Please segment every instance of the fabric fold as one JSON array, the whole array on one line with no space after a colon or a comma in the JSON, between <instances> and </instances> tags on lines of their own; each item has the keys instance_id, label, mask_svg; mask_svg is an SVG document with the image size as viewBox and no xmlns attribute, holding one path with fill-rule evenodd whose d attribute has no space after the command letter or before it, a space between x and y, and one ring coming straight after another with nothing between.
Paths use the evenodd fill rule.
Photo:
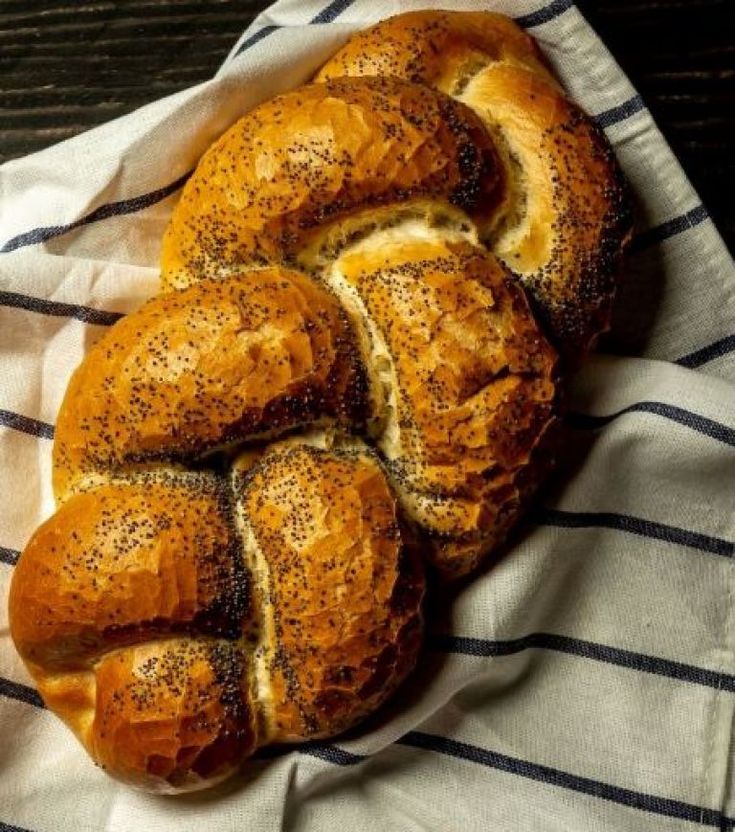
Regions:
<instances>
[{"instance_id":1,"label":"fabric fold","mask_svg":"<svg viewBox=\"0 0 735 832\"><path fill-rule=\"evenodd\" d=\"M735 464L735 264L642 100L571 0L457 0L452 8L510 13L535 36L573 98L604 127L632 187L639 223L618 299L614 329L573 380L561 465L500 559L450 595L451 605L432 617L421 667L387 707L343 738L298 749L276 749L249 763L240 776L210 792L173 799L146 795L120 786L96 769L61 722L43 707L8 637L6 597L15 562L34 527L52 512L50 465L53 425L69 377L85 352L120 315L132 311L156 290L161 236L184 181L207 146L243 113L270 96L304 82L354 31L399 11L447 6L442 0L281 0L256 17L213 78L52 148L0 166L0 732L0 828L44 832L216 830L505 830L640 832L735 828L731 725L735 711L735 515L731 493Z\"/></svg>"}]
</instances>

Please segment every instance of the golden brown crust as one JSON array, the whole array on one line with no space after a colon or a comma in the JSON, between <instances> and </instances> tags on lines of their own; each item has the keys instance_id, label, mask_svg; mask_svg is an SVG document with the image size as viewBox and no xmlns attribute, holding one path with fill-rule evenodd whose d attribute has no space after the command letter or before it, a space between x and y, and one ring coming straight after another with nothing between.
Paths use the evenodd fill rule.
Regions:
<instances>
[{"instance_id":1,"label":"golden brown crust","mask_svg":"<svg viewBox=\"0 0 735 832\"><path fill-rule=\"evenodd\" d=\"M96 668L96 714L87 739L88 749L102 767L121 780L159 792L180 792L212 785L236 771L239 765L256 747L255 719L244 686L244 658L238 646L225 641L197 641L187 638L134 646L106 655Z\"/></svg>"},{"instance_id":2,"label":"golden brown crust","mask_svg":"<svg viewBox=\"0 0 735 832\"><path fill-rule=\"evenodd\" d=\"M470 82L461 98L495 129L510 156L524 207L522 220L507 219L492 231L489 244L528 292L541 319L556 344L575 364L600 334L609 328L613 298L623 253L632 229L627 193L614 156L601 130L574 104L559 94L553 85L531 73L511 66L490 67Z\"/></svg>"},{"instance_id":3,"label":"golden brown crust","mask_svg":"<svg viewBox=\"0 0 735 832\"><path fill-rule=\"evenodd\" d=\"M22 554L13 577L9 601L11 630L16 647L32 672L45 702L71 727L97 762L118 778L154 791L181 791L210 785L232 771L255 747L255 717L249 697L247 656L238 643L249 624L247 580L224 483L210 474L154 472L115 481L75 495L38 530Z\"/></svg>"},{"instance_id":4,"label":"golden brown crust","mask_svg":"<svg viewBox=\"0 0 735 832\"><path fill-rule=\"evenodd\" d=\"M246 590L245 577L238 565L229 507L221 485L212 475L146 473L129 481L112 482L74 496L38 529L26 547L16 567L9 602L13 639L25 659L54 673L87 670L102 653L116 647L181 631L239 634L244 623Z\"/></svg>"},{"instance_id":5,"label":"golden brown crust","mask_svg":"<svg viewBox=\"0 0 735 832\"><path fill-rule=\"evenodd\" d=\"M165 288L183 286L207 276L226 275L233 265L284 261L308 244L310 234L325 224L338 222L358 210L425 197L458 205L473 216L486 216L502 191L494 147L480 122L468 108L433 90L391 78L346 79L300 88L262 104L238 122L206 153L186 186L166 232L162 255L162 280Z\"/></svg>"},{"instance_id":6,"label":"golden brown crust","mask_svg":"<svg viewBox=\"0 0 735 832\"><path fill-rule=\"evenodd\" d=\"M291 741L330 736L355 724L383 702L414 666L420 641L422 584L420 565L402 546L394 498L376 461L364 447L340 453L302 445L275 446L245 478L242 488L242 506L255 543L268 568L254 591L264 593L260 608L270 606L275 639L263 659L270 681L269 732L274 741Z\"/></svg>"},{"instance_id":7,"label":"golden brown crust","mask_svg":"<svg viewBox=\"0 0 735 832\"><path fill-rule=\"evenodd\" d=\"M387 410L392 414L377 440L408 515L436 540L435 566L454 577L471 571L482 554L501 541L516 518L525 495L522 485L532 454L554 422L556 409L556 356L539 331L521 291L507 282L505 273L494 257L465 242L443 242L438 234L429 240L405 237L370 245L370 241L346 251L333 267L340 283L354 288L392 366Z\"/></svg>"},{"instance_id":8,"label":"golden brown crust","mask_svg":"<svg viewBox=\"0 0 735 832\"><path fill-rule=\"evenodd\" d=\"M622 253L630 235L631 219L626 190L618 166L601 130L564 96L531 39L509 19L489 13L429 11L398 15L354 36L315 76L321 82L337 76L368 76L385 73L431 85L465 103L478 114L491 133L503 162L506 184L503 203L481 230L485 240L529 292L554 342L574 362L609 325L614 287Z\"/></svg>"},{"instance_id":9,"label":"golden brown crust","mask_svg":"<svg viewBox=\"0 0 735 832\"><path fill-rule=\"evenodd\" d=\"M353 36L320 70L315 77L316 81L323 82L335 77L363 75L392 76L435 87L450 95L456 95L467 80L489 63L501 62L528 69L546 78L552 83L556 82L537 44L509 18L502 15L485 12L418 11L390 17Z\"/></svg>"},{"instance_id":10,"label":"golden brown crust","mask_svg":"<svg viewBox=\"0 0 735 832\"><path fill-rule=\"evenodd\" d=\"M72 729L97 764L118 779L151 792L175 793L209 787L235 772L242 761L254 751L257 737L257 718L247 690L246 656L234 642L208 639L194 639L188 636L123 647L104 654L88 670L52 674L26 660L45 703Z\"/></svg>"},{"instance_id":11,"label":"golden brown crust","mask_svg":"<svg viewBox=\"0 0 735 832\"><path fill-rule=\"evenodd\" d=\"M62 500L82 476L129 464L163 459L187 461L215 448L265 433L274 434L326 418L359 424L362 405L362 380L349 327L337 300L307 277L279 266L234 276L228 281L209 280L189 289L154 298L135 313L119 321L88 354L72 378L58 417L54 450L54 485L57 498Z\"/></svg>"}]
</instances>

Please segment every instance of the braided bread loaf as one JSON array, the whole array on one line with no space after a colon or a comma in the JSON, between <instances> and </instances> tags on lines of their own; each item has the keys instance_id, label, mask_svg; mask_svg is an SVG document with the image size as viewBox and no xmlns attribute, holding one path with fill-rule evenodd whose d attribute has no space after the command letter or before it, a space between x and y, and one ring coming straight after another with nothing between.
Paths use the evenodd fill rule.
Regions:
<instances>
[{"instance_id":1,"label":"braided bread loaf","mask_svg":"<svg viewBox=\"0 0 735 832\"><path fill-rule=\"evenodd\" d=\"M608 324L615 275L630 227L621 177L602 134L562 93L531 39L505 18L488 14L429 12L398 16L354 37L317 75L316 82L266 102L241 119L210 148L186 186L162 244L162 293L114 326L90 351L70 382L57 422L53 459L57 512L37 530L20 558L10 592L12 635L47 704L69 724L95 760L114 776L152 790L179 791L217 783L262 745L334 736L379 707L415 665L420 644L424 560L436 577L464 576L504 540L546 469L559 412L560 369L570 366Z\"/></svg>"}]
</instances>

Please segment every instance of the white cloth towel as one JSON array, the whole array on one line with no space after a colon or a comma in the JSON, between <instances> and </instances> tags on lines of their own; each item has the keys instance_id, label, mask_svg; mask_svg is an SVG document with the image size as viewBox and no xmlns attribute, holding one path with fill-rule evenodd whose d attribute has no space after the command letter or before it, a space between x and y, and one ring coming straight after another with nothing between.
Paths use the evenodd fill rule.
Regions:
<instances>
[{"instance_id":1,"label":"white cloth towel","mask_svg":"<svg viewBox=\"0 0 735 832\"><path fill-rule=\"evenodd\" d=\"M392 830L528 832L735 829L733 777L735 518L731 489L735 476L735 270L732 259L640 98L571 1L509 0L434 3L429 0L282 0L262 14L236 45L215 78L32 156L6 163L0 173L0 830L145 832L257 830ZM156 291L159 242L183 181L209 143L254 104L304 81L354 31L398 11L435 6L505 11L534 34L571 94L605 129L635 193L638 231L617 306L615 330L575 379L565 461L506 558L461 590L446 620L430 622L427 650L414 681L388 709L347 738L251 763L238 778L209 793L172 799L146 795L117 784L94 767L66 727L42 706L8 636L6 593L18 553L38 523L51 513L50 456L54 419L71 372L104 328Z\"/></svg>"}]
</instances>

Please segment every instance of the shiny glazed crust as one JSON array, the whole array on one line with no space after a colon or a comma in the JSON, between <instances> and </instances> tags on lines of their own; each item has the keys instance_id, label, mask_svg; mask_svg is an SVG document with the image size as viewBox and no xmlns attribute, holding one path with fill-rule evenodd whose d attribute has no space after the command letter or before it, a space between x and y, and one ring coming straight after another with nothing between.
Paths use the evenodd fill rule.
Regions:
<instances>
[{"instance_id":1,"label":"shiny glazed crust","mask_svg":"<svg viewBox=\"0 0 735 832\"><path fill-rule=\"evenodd\" d=\"M350 316L368 382L367 432L383 453L407 517L429 538L429 560L448 577L466 575L492 547L504 539L539 478L525 471L555 421L556 356L542 336L521 293L507 286L507 273L479 239L505 199L507 182L491 137L471 110L443 93L395 78L359 77L306 86L261 105L230 129L208 152L188 183L168 229L162 255L163 287L191 286L216 274L226 283L248 264L286 261L332 290ZM428 300L426 282L435 279L443 284ZM458 348L467 333L473 332L470 349ZM433 332L437 318L442 317L441 332Z\"/></svg>"},{"instance_id":2,"label":"shiny glazed crust","mask_svg":"<svg viewBox=\"0 0 735 832\"><path fill-rule=\"evenodd\" d=\"M225 778L255 747L255 716L249 696L241 694L247 657L239 644L249 612L248 577L242 565L225 487L213 475L159 471L119 479L73 496L38 529L22 554L12 581L9 604L12 636L46 703L72 728L94 759L115 777L153 791L175 791L199 788Z\"/></svg>"},{"instance_id":3,"label":"shiny glazed crust","mask_svg":"<svg viewBox=\"0 0 735 832\"><path fill-rule=\"evenodd\" d=\"M403 547L394 498L373 454L355 439L347 451L307 447L295 442L271 445L243 474L240 469L231 477L158 468L122 475L74 494L37 531L21 556L11 585L10 614L12 636L47 705L72 728L94 759L113 776L151 791L174 792L207 787L228 776L262 744L297 741L332 735L353 725L381 704L414 666L420 645L423 580L420 562Z\"/></svg>"},{"instance_id":4,"label":"shiny glazed crust","mask_svg":"<svg viewBox=\"0 0 735 832\"><path fill-rule=\"evenodd\" d=\"M185 188L162 243L162 293L116 324L89 352L69 384L56 424L53 475L58 511L37 530L18 561L10 591L10 632L45 701L74 731L95 761L116 778L151 791L174 792L203 788L235 773L242 762L266 744L331 737L357 723L387 699L415 665L420 647L424 561L438 580L466 575L503 542L547 470L558 420L561 369L572 366L608 324L616 273L631 228L624 187L604 135L564 94L534 42L507 18L486 13L420 12L395 17L353 37L318 73L316 82L274 98L243 117L208 150Z\"/></svg>"},{"instance_id":5,"label":"shiny glazed crust","mask_svg":"<svg viewBox=\"0 0 735 832\"><path fill-rule=\"evenodd\" d=\"M159 460L186 462L232 443L264 434L274 435L328 418L359 427L364 406L363 379L347 318L334 296L303 275L280 266L233 275L228 281L206 280L186 291L155 297L139 310L116 324L92 349L71 379L57 422L54 449L54 490L59 501L86 477L127 466Z\"/></svg>"},{"instance_id":6,"label":"shiny glazed crust","mask_svg":"<svg viewBox=\"0 0 735 832\"><path fill-rule=\"evenodd\" d=\"M258 577L254 591L260 595L257 606L268 619L264 629L274 634L256 653L256 661L270 667L270 695L263 707L267 734L272 741L288 742L332 736L370 713L393 691L413 665L421 637L419 609L422 592L421 568L415 554L403 545L397 517L397 507L376 459L359 445L342 452L297 443L266 455L259 464L237 480L243 520L255 544L250 553L252 574Z\"/></svg>"},{"instance_id":7,"label":"shiny glazed crust","mask_svg":"<svg viewBox=\"0 0 735 832\"><path fill-rule=\"evenodd\" d=\"M447 242L438 233L413 239L409 232L395 238L365 241L346 250L333 265L328 282L339 290L351 289L359 300L363 327L369 330L373 352L365 355L365 364L372 369L372 389L384 383L384 389L375 393L382 419L376 441L405 512L427 537L432 549L431 560L449 578L468 573L491 548L503 540L519 511L528 484L525 471L536 448L544 443L556 417L556 355L538 331L523 293L509 282L495 257L462 240ZM374 370L380 362L386 367L383 380Z\"/></svg>"},{"instance_id":8,"label":"shiny glazed crust","mask_svg":"<svg viewBox=\"0 0 735 832\"><path fill-rule=\"evenodd\" d=\"M602 131L563 93L531 38L505 17L486 13L428 11L398 15L356 35L317 73L316 80L325 81L338 76L392 76L432 86L470 107L487 127L502 162L506 185L504 199L490 222L481 227L481 237L529 293L550 337L561 352L575 359L609 326L614 287L623 251L631 232L631 217L626 189L614 157Z\"/></svg>"},{"instance_id":9,"label":"shiny glazed crust","mask_svg":"<svg viewBox=\"0 0 735 832\"><path fill-rule=\"evenodd\" d=\"M267 101L236 123L208 150L186 186L164 238L161 265L164 288L179 288L206 276L226 275L233 266L283 261L294 257L324 226L345 221L360 210L398 204L423 197L457 205L473 216L488 213L498 187L498 162L494 146L479 120L468 108L425 87L390 78L336 79L327 83L306 86Z\"/></svg>"}]
</instances>

